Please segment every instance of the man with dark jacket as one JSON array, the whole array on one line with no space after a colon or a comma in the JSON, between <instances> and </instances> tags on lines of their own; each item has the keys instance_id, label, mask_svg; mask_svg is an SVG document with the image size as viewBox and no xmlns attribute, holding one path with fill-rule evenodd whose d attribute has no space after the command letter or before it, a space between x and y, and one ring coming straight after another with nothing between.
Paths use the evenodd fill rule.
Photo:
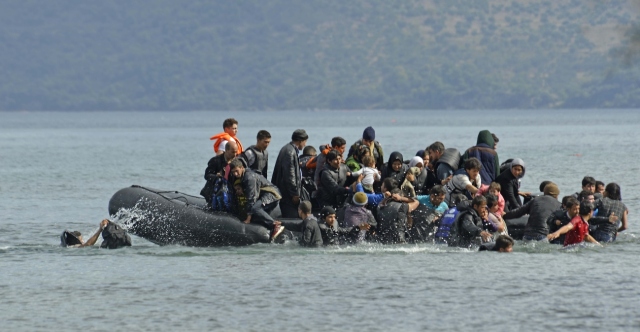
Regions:
<instances>
[{"instance_id":1,"label":"man with dark jacket","mask_svg":"<svg viewBox=\"0 0 640 332\"><path fill-rule=\"evenodd\" d=\"M321 207L330 206L337 208L343 206L347 196L351 191L345 187L349 170L347 166L341 163L341 160L339 152L335 150L330 150L326 156L326 163L325 168L322 172L318 189Z\"/></svg>"},{"instance_id":2,"label":"man with dark jacket","mask_svg":"<svg viewBox=\"0 0 640 332\"><path fill-rule=\"evenodd\" d=\"M308 201L304 201L299 204L298 211L299 217L303 220L300 226L300 230L301 236L299 240L299 244L306 247L317 247L323 245L323 240L318 222L314 215L311 213L312 207L312 203Z\"/></svg>"},{"instance_id":3,"label":"man with dark jacket","mask_svg":"<svg viewBox=\"0 0 640 332\"><path fill-rule=\"evenodd\" d=\"M494 140L490 131L486 130L483 130L479 132L476 145L466 150L462 158L465 161L473 157L477 158L482 164L482 168L480 174L483 185L488 185L496 179L500 172L500 165L498 155L494 148Z\"/></svg>"},{"instance_id":4,"label":"man with dark jacket","mask_svg":"<svg viewBox=\"0 0 640 332\"><path fill-rule=\"evenodd\" d=\"M307 133L302 129L296 129L292 135L292 141L284 146L280 151L274 168L271 182L280 189L282 196L280 203L280 207L283 218L298 218L297 210L300 201L301 189L301 174L298 157L299 151L305 147L308 137Z\"/></svg>"},{"instance_id":5,"label":"man with dark jacket","mask_svg":"<svg viewBox=\"0 0 640 332\"><path fill-rule=\"evenodd\" d=\"M325 168L326 164L326 156L329 151L334 150L339 151L341 158L346 148L346 140L343 138L338 136L331 139L331 147L325 146L323 150L322 147L320 152L317 156L315 161L316 165L314 179L317 186L320 182L320 177L322 172Z\"/></svg>"},{"instance_id":6,"label":"man with dark jacket","mask_svg":"<svg viewBox=\"0 0 640 332\"><path fill-rule=\"evenodd\" d=\"M530 193L520 193L519 189L520 187L520 180L525 174L526 170L524 161L520 158L516 158L511 161L508 169L503 171L495 180L501 185L501 194L505 201L505 211L516 209L523 205L519 195L526 195Z\"/></svg>"},{"instance_id":7,"label":"man with dark jacket","mask_svg":"<svg viewBox=\"0 0 640 332\"><path fill-rule=\"evenodd\" d=\"M230 172L235 178L240 180L243 192L246 199L246 208L247 218L243 222L247 224L252 222L261 224L271 230L271 240L275 239L284 229L279 221L275 221L270 215L270 212L277 206L281 196L277 188L261 175L254 172L250 169L246 169L243 163L238 159L234 159L230 164Z\"/></svg>"},{"instance_id":8,"label":"man with dark jacket","mask_svg":"<svg viewBox=\"0 0 640 332\"><path fill-rule=\"evenodd\" d=\"M579 201L571 196L570 195L563 205L564 209L559 209L553 212L547 219L547 225L549 233L555 232L570 222L579 212ZM565 234L562 234L557 238L549 242L555 244L564 244Z\"/></svg>"},{"instance_id":9,"label":"man with dark jacket","mask_svg":"<svg viewBox=\"0 0 640 332\"><path fill-rule=\"evenodd\" d=\"M216 156L210 159L204 175L205 180L207 181L200 193L205 199L210 206L214 194L216 194L216 180L219 178L223 178L228 179L228 175L225 170L227 166L235 157L238 151L237 144L233 141L229 141L225 146L224 153Z\"/></svg>"},{"instance_id":10,"label":"man with dark jacket","mask_svg":"<svg viewBox=\"0 0 640 332\"><path fill-rule=\"evenodd\" d=\"M481 237L484 242L488 242L491 238L492 234L485 230L483 224L483 218L486 218L488 214L487 209L487 202L485 196L475 196L469 208L461 212L456 223L456 237L455 241L449 242L449 246L455 246L468 248L473 245L477 237Z\"/></svg>"},{"instance_id":11,"label":"man with dark jacket","mask_svg":"<svg viewBox=\"0 0 640 332\"><path fill-rule=\"evenodd\" d=\"M549 232L547 224L547 219L557 210L561 208L561 203L556 199L559 194L559 189L555 183L548 183L544 189L544 195L535 198L531 200L526 204L514 210L508 212L502 217L505 219L511 219L518 218L526 214L530 214L524 231L523 241L538 241L546 239Z\"/></svg>"},{"instance_id":12,"label":"man with dark jacket","mask_svg":"<svg viewBox=\"0 0 640 332\"><path fill-rule=\"evenodd\" d=\"M408 204L396 201L386 197L377 207L377 226L378 232L377 237L383 244L391 244L406 243L407 241L408 222L409 208ZM398 189L394 189L390 194L398 194L402 191Z\"/></svg>"},{"instance_id":13,"label":"man with dark jacket","mask_svg":"<svg viewBox=\"0 0 640 332\"><path fill-rule=\"evenodd\" d=\"M257 143L247 148L241 155L246 163L247 167L251 169L255 172L267 178L268 162L268 154L267 147L269 146L271 139L271 135L268 131L264 130L260 130L257 135Z\"/></svg>"},{"instance_id":14,"label":"man with dark jacket","mask_svg":"<svg viewBox=\"0 0 640 332\"><path fill-rule=\"evenodd\" d=\"M382 147L379 142L375 140L375 130L370 126L364 129L364 131L361 139L355 142L350 148L348 155L348 158L356 153L358 148L362 145L366 145L370 148L371 156L373 156L375 161L375 165L377 169L381 169L384 163L384 156L383 152Z\"/></svg>"},{"instance_id":15,"label":"man with dark jacket","mask_svg":"<svg viewBox=\"0 0 640 332\"><path fill-rule=\"evenodd\" d=\"M319 214L321 220L318 223L322 239L324 245L335 245L356 243L358 241L360 233L363 231L369 231L371 224L365 223L356 226L346 227L340 227L338 224L336 216L337 216L336 212L331 206L327 206L322 208Z\"/></svg>"}]
</instances>

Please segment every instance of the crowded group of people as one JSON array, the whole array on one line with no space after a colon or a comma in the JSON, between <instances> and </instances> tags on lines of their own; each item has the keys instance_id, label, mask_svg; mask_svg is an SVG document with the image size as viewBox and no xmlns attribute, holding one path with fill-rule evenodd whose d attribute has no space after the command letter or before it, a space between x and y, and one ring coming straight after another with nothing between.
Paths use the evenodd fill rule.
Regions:
<instances>
[{"instance_id":1,"label":"crowded group of people","mask_svg":"<svg viewBox=\"0 0 640 332\"><path fill-rule=\"evenodd\" d=\"M373 241L384 243L412 243L432 241L458 247L479 246L481 250L510 252L515 241L509 236L509 220L529 215L522 238L526 241L548 241L568 246L586 241L599 243L615 241L617 234L627 228L628 210L622 201L620 187L615 183L604 184L589 176L584 177L581 191L558 201L559 187L551 181L544 181L540 186L541 195L520 191L520 182L526 172L525 162L519 157L500 163L497 151L498 137L486 129L479 132L476 144L463 152L436 141L408 158L395 150L385 159L382 143L377 141L374 127L365 128L360 139L350 145L343 137L335 136L330 143L315 148L307 144L309 137L304 129L293 130L290 141L279 150L272 173L268 175L268 150L272 137L267 130L259 130L255 144L245 148L237 137L238 123L235 119L225 119L222 133L213 136L215 156L209 160L204 176L206 183L201 193L212 210L234 213L243 223L257 223L270 229L273 240L285 230L282 220L298 218L304 220L289 229L300 233L299 242L305 246L315 246ZM276 220L272 213L279 205L281 220Z\"/></svg>"}]
</instances>

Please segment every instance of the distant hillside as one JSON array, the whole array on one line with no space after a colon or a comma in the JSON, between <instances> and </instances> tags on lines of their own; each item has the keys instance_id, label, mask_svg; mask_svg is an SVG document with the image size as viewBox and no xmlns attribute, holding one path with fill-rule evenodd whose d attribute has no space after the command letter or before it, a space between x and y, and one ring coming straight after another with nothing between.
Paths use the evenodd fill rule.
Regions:
<instances>
[{"instance_id":1,"label":"distant hillside","mask_svg":"<svg viewBox=\"0 0 640 332\"><path fill-rule=\"evenodd\" d=\"M637 21L638 9L623 0L541 0L519 1L497 0L304 0L235 1L116 0L92 1L70 0L42 1L32 0L6 0L0 12L0 110L158 110L333 109L560 108L640 107L639 71L635 67L616 69L618 61L610 55L624 45L624 30Z\"/></svg>"}]
</instances>

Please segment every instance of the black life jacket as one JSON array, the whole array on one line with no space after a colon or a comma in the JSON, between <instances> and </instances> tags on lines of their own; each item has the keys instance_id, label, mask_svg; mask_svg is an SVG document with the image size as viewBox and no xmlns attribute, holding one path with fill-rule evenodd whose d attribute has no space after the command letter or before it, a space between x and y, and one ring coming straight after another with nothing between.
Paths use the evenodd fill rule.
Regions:
<instances>
[{"instance_id":1,"label":"black life jacket","mask_svg":"<svg viewBox=\"0 0 640 332\"><path fill-rule=\"evenodd\" d=\"M419 243L427 241L434 236L433 231L435 226L441 215L434 210L427 207L423 204L419 204L417 208L410 213L412 221L412 226L408 232L410 242L415 243Z\"/></svg>"},{"instance_id":2,"label":"black life jacket","mask_svg":"<svg viewBox=\"0 0 640 332\"><path fill-rule=\"evenodd\" d=\"M320 181L319 185L317 190L320 195L321 205L330 205L336 208L343 206L347 199L347 195L336 195L330 192L322 186L322 181ZM320 178L321 179L325 172L332 177L337 184L341 187L345 186L347 178L347 173L350 170L343 164L341 164L338 169L333 169L327 166L321 171Z\"/></svg>"},{"instance_id":3,"label":"black life jacket","mask_svg":"<svg viewBox=\"0 0 640 332\"><path fill-rule=\"evenodd\" d=\"M383 205L378 205L377 209L378 233L378 237L382 243L390 244L401 243L406 243L407 222L408 208L407 204L394 201L388 201Z\"/></svg>"},{"instance_id":4,"label":"black life jacket","mask_svg":"<svg viewBox=\"0 0 640 332\"><path fill-rule=\"evenodd\" d=\"M132 244L131 239L127 232L118 225L112 222L109 222L106 228L102 232L103 241L100 248L116 249L125 246L131 246Z\"/></svg>"},{"instance_id":5,"label":"black life jacket","mask_svg":"<svg viewBox=\"0 0 640 332\"><path fill-rule=\"evenodd\" d=\"M246 149L243 153L243 158L247 163L246 167L251 169L255 172L265 177L268 175L266 174L262 174L263 170L267 168L268 162L268 150L260 151L253 145Z\"/></svg>"},{"instance_id":6,"label":"black life jacket","mask_svg":"<svg viewBox=\"0 0 640 332\"><path fill-rule=\"evenodd\" d=\"M437 170L437 165L444 163L448 165L452 168L454 172L458 170L460 167L461 160L461 156L458 150L454 148L446 148L442 156L437 160L436 164L436 168Z\"/></svg>"},{"instance_id":7,"label":"black life jacket","mask_svg":"<svg viewBox=\"0 0 640 332\"><path fill-rule=\"evenodd\" d=\"M416 193L416 195L424 195L428 194L425 190L425 186L428 174L427 169L423 168L421 173L417 176L416 175L415 180L412 184Z\"/></svg>"}]
</instances>

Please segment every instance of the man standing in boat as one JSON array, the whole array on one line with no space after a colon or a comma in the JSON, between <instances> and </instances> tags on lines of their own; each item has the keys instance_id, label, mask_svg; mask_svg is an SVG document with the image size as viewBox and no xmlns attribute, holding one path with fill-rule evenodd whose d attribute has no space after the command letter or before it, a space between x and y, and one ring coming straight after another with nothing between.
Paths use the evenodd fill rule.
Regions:
<instances>
[{"instance_id":1,"label":"man standing in boat","mask_svg":"<svg viewBox=\"0 0 640 332\"><path fill-rule=\"evenodd\" d=\"M223 132L212 136L209 140L215 140L213 147L216 155L220 155L224 153L227 142L235 142L237 145L237 156L243 152L243 148L241 143L237 137L236 137L238 129L238 121L233 118L228 118L223 123Z\"/></svg>"},{"instance_id":2,"label":"man standing in boat","mask_svg":"<svg viewBox=\"0 0 640 332\"><path fill-rule=\"evenodd\" d=\"M213 195L217 194L218 190L225 188L229 173L227 169L228 164L234 159L237 153L238 149L237 145L234 141L230 141L225 145L225 149L223 154L215 156L209 160L208 165L205 171L204 177L207 182L200 193L205 199L211 207Z\"/></svg>"},{"instance_id":3,"label":"man standing in boat","mask_svg":"<svg viewBox=\"0 0 640 332\"><path fill-rule=\"evenodd\" d=\"M302 129L296 129L292 135L291 142L282 147L277 158L271 181L279 189L282 194L282 198L280 201L280 207L283 218L298 218L298 207L302 190L301 187L301 181L302 179L298 157L299 153L306 145L308 138L306 131Z\"/></svg>"},{"instance_id":4,"label":"man standing in boat","mask_svg":"<svg viewBox=\"0 0 640 332\"><path fill-rule=\"evenodd\" d=\"M362 138L354 143L350 148L348 155L349 157L355 154L361 145L365 145L369 147L371 156L373 156L375 160L375 165L378 170L381 170L384 163L384 155L382 147L380 143L376 140L375 131L370 125L363 132Z\"/></svg>"},{"instance_id":5,"label":"man standing in boat","mask_svg":"<svg viewBox=\"0 0 640 332\"><path fill-rule=\"evenodd\" d=\"M268 160L268 154L267 147L269 146L271 139L271 135L268 131L264 130L260 130L257 135L257 143L247 148L241 155L246 163L247 167L251 169L255 172L267 178Z\"/></svg>"},{"instance_id":6,"label":"man standing in boat","mask_svg":"<svg viewBox=\"0 0 640 332\"><path fill-rule=\"evenodd\" d=\"M271 240L275 239L284 229L279 221L274 220L269 213L273 211L282 197L277 187L272 184L265 178L249 169L245 168L243 162L238 159L233 159L229 165L231 174L235 179L239 180L246 200L245 204L246 208L247 217L243 222L247 224L251 222L261 224L271 230L270 237Z\"/></svg>"}]
</instances>

